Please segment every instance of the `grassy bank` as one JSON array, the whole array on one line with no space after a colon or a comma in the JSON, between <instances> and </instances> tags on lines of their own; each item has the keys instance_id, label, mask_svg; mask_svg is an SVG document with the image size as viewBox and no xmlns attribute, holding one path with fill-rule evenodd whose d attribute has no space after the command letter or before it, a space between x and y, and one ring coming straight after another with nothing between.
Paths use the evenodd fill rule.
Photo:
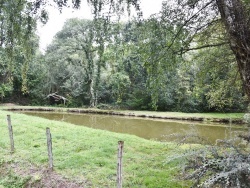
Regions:
<instances>
[{"instance_id":1,"label":"grassy bank","mask_svg":"<svg viewBox=\"0 0 250 188\"><path fill-rule=\"evenodd\" d=\"M84 113L111 114L109 115L131 116L138 117L153 118L168 119L179 120L200 121L220 122L227 123L231 122L234 123L243 123L243 117L245 113L193 113L171 112L166 112L144 111L140 111L118 110L108 110L94 109L72 108L68 108L46 107L24 106L0 106L0 109L7 110L31 110L52 111L61 111L65 112Z\"/></svg>"},{"instance_id":2,"label":"grassy bank","mask_svg":"<svg viewBox=\"0 0 250 188\"><path fill-rule=\"evenodd\" d=\"M47 168L47 151L45 131L46 127L50 127L53 140L54 172L51 176L56 177L55 183L61 182L68 183L72 183L77 187L115 187L116 183L117 147L117 142L122 139L125 143L124 149L123 170L123 186L126 187L183 187L188 186L186 182L184 183L173 178L177 172L174 169L174 164L166 164L165 161L167 156L173 155L173 145L168 143L163 143L146 140L133 136L108 132L107 131L95 130L62 122L52 121L40 118L0 110L0 186L9 187L15 185L11 187L21 187L28 184L35 186L42 182L46 185L46 180L43 179ZM9 139L6 118L7 113L11 115L12 123L14 132L15 148L14 154L10 154L9 149Z\"/></svg>"}]
</instances>

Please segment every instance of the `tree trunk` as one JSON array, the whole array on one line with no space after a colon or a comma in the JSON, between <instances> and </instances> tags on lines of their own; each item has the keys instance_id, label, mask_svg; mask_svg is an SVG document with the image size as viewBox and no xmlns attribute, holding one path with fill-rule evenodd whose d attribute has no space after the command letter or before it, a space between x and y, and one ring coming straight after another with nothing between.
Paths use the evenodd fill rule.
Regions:
<instances>
[{"instance_id":1,"label":"tree trunk","mask_svg":"<svg viewBox=\"0 0 250 188\"><path fill-rule=\"evenodd\" d=\"M93 80L91 80L90 87L90 107L93 108L97 106L97 95L96 97L97 93L95 86L94 88L95 85Z\"/></svg>"},{"instance_id":2,"label":"tree trunk","mask_svg":"<svg viewBox=\"0 0 250 188\"><path fill-rule=\"evenodd\" d=\"M248 97L248 101L250 101L250 28L249 21L250 19L248 15L242 0L216 0L217 5L223 22L227 31L231 49L235 55L238 67L241 77L243 83L243 87L245 92Z\"/></svg>"}]
</instances>

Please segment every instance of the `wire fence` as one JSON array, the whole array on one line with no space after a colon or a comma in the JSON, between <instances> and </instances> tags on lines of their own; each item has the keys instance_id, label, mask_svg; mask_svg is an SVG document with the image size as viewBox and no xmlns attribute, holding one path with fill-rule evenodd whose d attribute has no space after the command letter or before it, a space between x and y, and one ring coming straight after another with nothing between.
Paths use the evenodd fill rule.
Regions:
<instances>
[{"instance_id":1,"label":"wire fence","mask_svg":"<svg viewBox=\"0 0 250 188\"><path fill-rule=\"evenodd\" d=\"M122 188L122 175L123 171L122 166L123 166L122 161L123 157L124 141L118 141L117 161L117 188ZM48 126L45 131L47 140L47 144L48 160L48 169L51 171L53 171L53 162L54 164L53 158L52 135ZM7 115L7 121L9 134L10 142L10 152L13 153L17 151L18 149L19 148L15 148L14 141L14 134L13 127L11 121L11 116L9 115Z\"/></svg>"}]
</instances>

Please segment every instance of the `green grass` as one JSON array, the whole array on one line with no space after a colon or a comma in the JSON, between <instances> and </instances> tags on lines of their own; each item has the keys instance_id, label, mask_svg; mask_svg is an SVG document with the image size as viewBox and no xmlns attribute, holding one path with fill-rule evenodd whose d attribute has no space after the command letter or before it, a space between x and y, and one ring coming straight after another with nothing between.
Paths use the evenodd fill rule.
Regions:
<instances>
[{"instance_id":1,"label":"green grass","mask_svg":"<svg viewBox=\"0 0 250 188\"><path fill-rule=\"evenodd\" d=\"M127 115L131 114L140 115L153 116L164 117L168 117L185 118L204 118L208 120L215 119L243 119L244 114L246 114L244 112L240 113L192 113L172 112L166 112L146 111L141 111L121 110L109 110L93 109L75 108L81 110L90 110L94 112L96 111L100 112L116 112L121 113ZM72 108L66 108L51 106L47 107L37 106L0 106L0 109L4 109L2 110L14 108L15 109L53 109L56 111L65 111L65 112L69 109L74 109Z\"/></svg>"},{"instance_id":2,"label":"green grass","mask_svg":"<svg viewBox=\"0 0 250 188\"><path fill-rule=\"evenodd\" d=\"M177 117L196 117L213 118L237 118L242 119L245 113L191 113L173 112L163 112L145 111L130 111L136 114L154 115L162 116ZM125 110L124 112L126 112ZM128 110L127 112L129 112Z\"/></svg>"},{"instance_id":3,"label":"green grass","mask_svg":"<svg viewBox=\"0 0 250 188\"><path fill-rule=\"evenodd\" d=\"M150 188L181 187L188 187L188 182L184 183L175 179L176 171L173 170L173 164L166 165L166 156L173 155L174 145L170 143L164 143L142 139L138 137L124 134L113 133L106 131L96 130L63 122L52 121L36 117L29 116L21 114L8 112L0 110L0 161L9 161L24 168L28 168L28 163L42 168L47 166L46 127L50 127L53 143L54 169L56 172L68 178L81 180L87 182L86 187L116 187L117 144L120 139L125 142L124 147L123 170L123 187L146 187ZM7 113L11 115L14 134L15 146L15 152L11 155L9 151L9 140L6 117ZM7 177L0 174L0 185ZM13 180L13 177L19 179L15 175L11 175ZM24 179L20 179L19 182L22 183ZM30 176L27 173L27 178Z\"/></svg>"}]
</instances>

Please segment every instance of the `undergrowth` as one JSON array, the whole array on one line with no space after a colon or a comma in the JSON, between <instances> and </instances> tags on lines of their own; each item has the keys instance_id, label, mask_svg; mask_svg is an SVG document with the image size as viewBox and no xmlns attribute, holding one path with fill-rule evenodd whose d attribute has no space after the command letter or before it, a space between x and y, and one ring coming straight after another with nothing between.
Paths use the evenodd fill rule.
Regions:
<instances>
[{"instance_id":1,"label":"undergrowth","mask_svg":"<svg viewBox=\"0 0 250 188\"><path fill-rule=\"evenodd\" d=\"M248 133L243 135L239 135L238 137L226 140L217 140L217 143L214 145L189 145L185 144L191 139L192 143L194 139L198 139L203 141L205 139L199 138L195 135L186 135L182 137L180 144L187 150L183 153L177 152L180 153L168 158L167 162L171 161L176 161L180 164L177 165L182 168L181 176L185 180L193 180L193 187L201 187L208 188L212 187L229 188L235 187L236 188L246 188L250 187L250 142L250 134Z\"/></svg>"}]
</instances>

